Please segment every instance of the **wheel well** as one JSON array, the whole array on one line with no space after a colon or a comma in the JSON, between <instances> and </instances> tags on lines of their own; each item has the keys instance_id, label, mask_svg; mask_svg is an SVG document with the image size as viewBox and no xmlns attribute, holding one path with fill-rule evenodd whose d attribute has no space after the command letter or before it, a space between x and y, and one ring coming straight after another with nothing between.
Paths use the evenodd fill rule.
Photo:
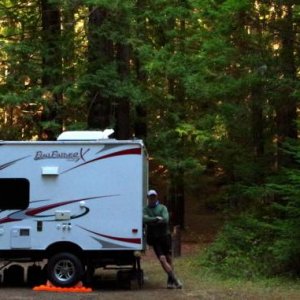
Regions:
<instances>
[{"instance_id":1,"label":"wheel well","mask_svg":"<svg viewBox=\"0 0 300 300\"><path fill-rule=\"evenodd\" d=\"M82 254L83 252L81 248L77 245L73 243L69 242L58 242L53 244L52 244L46 249L46 253L47 257L48 258L52 256L57 253L62 252L69 252L77 256L81 259L82 259Z\"/></svg>"}]
</instances>

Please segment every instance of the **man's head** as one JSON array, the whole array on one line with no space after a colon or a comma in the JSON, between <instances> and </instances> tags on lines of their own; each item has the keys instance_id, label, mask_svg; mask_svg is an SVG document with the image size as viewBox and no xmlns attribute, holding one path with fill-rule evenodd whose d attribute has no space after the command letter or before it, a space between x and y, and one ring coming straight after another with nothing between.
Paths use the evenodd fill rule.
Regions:
<instances>
[{"instance_id":1,"label":"man's head","mask_svg":"<svg viewBox=\"0 0 300 300\"><path fill-rule=\"evenodd\" d=\"M157 197L158 195L156 191L152 189L148 191L147 195L149 203L150 206L156 205L155 204L157 201Z\"/></svg>"},{"instance_id":2,"label":"man's head","mask_svg":"<svg viewBox=\"0 0 300 300\"><path fill-rule=\"evenodd\" d=\"M156 196L157 198L157 192L153 189L152 189L148 191L147 195L148 197L152 196Z\"/></svg>"}]
</instances>

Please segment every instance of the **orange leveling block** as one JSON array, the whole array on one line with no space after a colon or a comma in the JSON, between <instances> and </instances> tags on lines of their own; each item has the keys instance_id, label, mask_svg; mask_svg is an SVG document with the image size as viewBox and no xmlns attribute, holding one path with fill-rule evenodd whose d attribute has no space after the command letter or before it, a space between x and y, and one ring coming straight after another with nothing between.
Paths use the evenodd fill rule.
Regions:
<instances>
[{"instance_id":1,"label":"orange leveling block","mask_svg":"<svg viewBox=\"0 0 300 300\"><path fill-rule=\"evenodd\" d=\"M81 282L72 287L60 287L54 286L50 281L46 281L48 282L44 285L37 286L33 287L33 290L36 291L41 291L60 292L76 292L81 293L92 292L92 289L87 287L84 287Z\"/></svg>"}]
</instances>

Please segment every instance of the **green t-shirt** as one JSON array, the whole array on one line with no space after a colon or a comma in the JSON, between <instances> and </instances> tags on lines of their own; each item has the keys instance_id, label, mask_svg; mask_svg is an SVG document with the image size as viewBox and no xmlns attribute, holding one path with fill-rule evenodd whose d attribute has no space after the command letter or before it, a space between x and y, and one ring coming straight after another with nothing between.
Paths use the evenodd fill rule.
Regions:
<instances>
[{"instance_id":1,"label":"green t-shirt","mask_svg":"<svg viewBox=\"0 0 300 300\"><path fill-rule=\"evenodd\" d=\"M149 242L150 238L151 240L162 237L166 236L170 234L169 225L169 214L168 210L166 206L162 204L159 204L152 208L148 206L145 207L143 211L143 219L144 223L146 226L147 234L147 238ZM157 216L162 217L162 221L158 222L156 218Z\"/></svg>"}]
</instances>

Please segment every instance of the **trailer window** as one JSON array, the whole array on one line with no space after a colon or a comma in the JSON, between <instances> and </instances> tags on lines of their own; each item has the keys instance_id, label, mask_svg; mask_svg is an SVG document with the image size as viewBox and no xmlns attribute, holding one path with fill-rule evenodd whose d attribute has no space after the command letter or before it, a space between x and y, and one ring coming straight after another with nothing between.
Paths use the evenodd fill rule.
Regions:
<instances>
[{"instance_id":1,"label":"trailer window","mask_svg":"<svg viewBox=\"0 0 300 300\"><path fill-rule=\"evenodd\" d=\"M26 209L29 205L29 187L30 185L28 180L24 178L0 178L0 210L15 209Z\"/></svg>"}]
</instances>

